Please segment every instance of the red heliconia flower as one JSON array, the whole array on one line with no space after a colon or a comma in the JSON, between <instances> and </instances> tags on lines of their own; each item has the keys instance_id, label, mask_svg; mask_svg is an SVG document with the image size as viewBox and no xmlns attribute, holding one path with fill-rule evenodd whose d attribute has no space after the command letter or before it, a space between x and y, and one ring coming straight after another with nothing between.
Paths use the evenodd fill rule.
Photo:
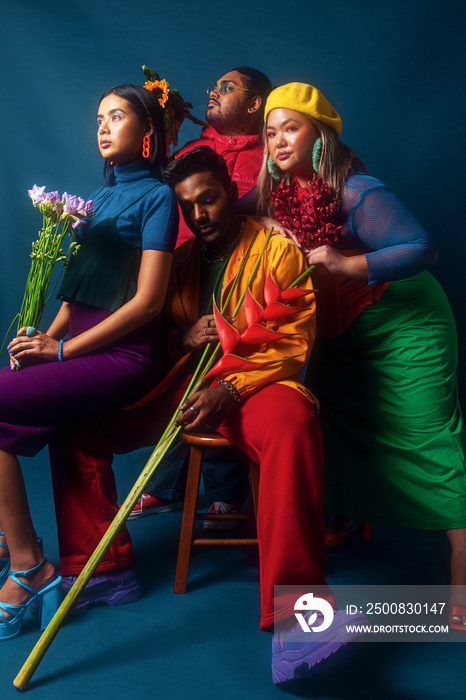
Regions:
<instances>
[{"instance_id":1,"label":"red heliconia flower","mask_svg":"<svg viewBox=\"0 0 466 700\"><path fill-rule=\"evenodd\" d=\"M269 321L278 321L285 320L303 309L298 308L290 307L286 305L279 302L273 302L268 304L264 312L264 320Z\"/></svg>"},{"instance_id":2,"label":"red heliconia flower","mask_svg":"<svg viewBox=\"0 0 466 700\"><path fill-rule=\"evenodd\" d=\"M222 316L214 300L214 311L218 335L224 354L205 376L203 380L211 380L214 376L264 367L267 363L252 361L233 354L233 350L240 344L259 345L266 343L272 343L293 334L275 331L262 324L263 321L280 321L285 320L303 309L290 307L278 300L298 299L314 291L295 288L290 288L282 292L274 277L272 269L270 270L264 286L264 296L267 303L265 310L255 298L247 286L245 294L244 304L247 327L240 335L237 329Z\"/></svg>"},{"instance_id":3,"label":"red heliconia flower","mask_svg":"<svg viewBox=\"0 0 466 700\"><path fill-rule=\"evenodd\" d=\"M252 324L240 335L240 342L248 344L256 344L256 345L268 342L273 342L283 338L290 334L278 332L259 324Z\"/></svg>"},{"instance_id":4,"label":"red heliconia flower","mask_svg":"<svg viewBox=\"0 0 466 700\"><path fill-rule=\"evenodd\" d=\"M262 322L263 314L263 309L261 305L255 298L247 286L244 301L244 306L246 321L248 326Z\"/></svg>"},{"instance_id":5,"label":"red heliconia flower","mask_svg":"<svg viewBox=\"0 0 466 700\"><path fill-rule=\"evenodd\" d=\"M264 366L264 363L260 363L249 360L233 354L225 354L220 359L206 374L203 379L203 381L212 379L212 378L221 374L227 375L237 371L247 371L253 369L258 369Z\"/></svg>"},{"instance_id":6,"label":"red heliconia flower","mask_svg":"<svg viewBox=\"0 0 466 700\"><path fill-rule=\"evenodd\" d=\"M281 301L289 301L297 299L305 296L309 294L313 294L315 290L311 289L303 289L296 287L286 289L281 292Z\"/></svg>"},{"instance_id":7,"label":"red heliconia flower","mask_svg":"<svg viewBox=\"0 0 466 700\"><path fill-rule=\"evenodd\" d=\"M272 270L270 270L265 282L264 287L264 298L267 305L270 303L279 301L282 293L280 288L274 277Z\"/></svg>"},{"instance_id":8,"label":"red heliconia flower","mask_svg":"<svg viewBox=\"0 0 466 700\"><path fill-rule=\"evenodd\" d=\"M214 312L217 331L222 348L225 355L229 354L235 349L238 344L240 339L240 335L237 329L224 318L220 312L214 300Z\"/></svg>"},{"instance_id":9,"label":"red heliconia flower","mask_svg":"<svg viewBox=\"0 0 466 700\"><path fill-rule=\"evenodd\" d=\"M264 297L267 305L274 302L294 300L315 292L314 290L310 290L298 288L299 287L288 288L282 291L280 287L275 279L273 270L270 270L264 286Z\"/></svg>"}]
</instances>

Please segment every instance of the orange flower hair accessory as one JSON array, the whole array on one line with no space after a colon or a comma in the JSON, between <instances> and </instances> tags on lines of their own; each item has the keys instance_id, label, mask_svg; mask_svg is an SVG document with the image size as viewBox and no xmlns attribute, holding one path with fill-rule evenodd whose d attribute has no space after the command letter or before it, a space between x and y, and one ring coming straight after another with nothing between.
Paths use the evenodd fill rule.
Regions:
<instances>
[{"instance_id":1,"label":"orange flower hair accessory","mask_svg":"<svg viewBox=\"0 0 466 700\"><path fill-rule=\"evenodd\" d=\"M206 122L198 119L189 113L189 108L192 108L192 104L183 99L178 90L168 88L169 84L166 79L162 79L156 72L144 65L142 69L146 81L144 87L156 95L159 103L164 110L164 126L166 138L167 150L167 157L169 154L169 146L172 145L175 150L178 144L178 135L181 125L185 118L201 126L207 126Z\"/></svg>"},{"instance_id":2,"label":"orange flower hair accessory","mask_svg":"<svg viewBox=\"0 0 466 700\"><path fill-rule=\"evenodd\" d=\"M162 90L162 95L158 99L159 104L164 108L169 96L169 86L166 80L162 79L163 80L147 80L143 87L152 92L156 90Z\"/></svg>"}]
</instances>

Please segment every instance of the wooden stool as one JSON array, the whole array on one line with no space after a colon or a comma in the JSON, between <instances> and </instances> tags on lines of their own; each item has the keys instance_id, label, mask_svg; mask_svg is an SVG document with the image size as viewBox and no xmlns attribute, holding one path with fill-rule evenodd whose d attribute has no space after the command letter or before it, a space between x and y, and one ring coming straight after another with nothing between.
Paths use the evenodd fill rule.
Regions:
<instances>
[{"instance_id":1,"label":"wooden stool","mask_svg":"<svg viewBox=\"0 0 466 700\"><path fill-rule=\"evenodd\" d=\"M193 539L193 535L195 520L218 520L222 519L235 520L254 520L257 512L259 473L259 466L250 459L249 466L254 509L254 514L216 514L200 513L196 511L203 454L205 447L232 447L231 443L225 438L216 433L208 434L182 432L179 437L190 446L190 453L180 538L174 588L174 593L186 593L186 588L189 564L192 546L197 545L213 546L226 545L230 546L251 545L257 545L257 538L203 538Z\"/></svg>"}]
</instances>

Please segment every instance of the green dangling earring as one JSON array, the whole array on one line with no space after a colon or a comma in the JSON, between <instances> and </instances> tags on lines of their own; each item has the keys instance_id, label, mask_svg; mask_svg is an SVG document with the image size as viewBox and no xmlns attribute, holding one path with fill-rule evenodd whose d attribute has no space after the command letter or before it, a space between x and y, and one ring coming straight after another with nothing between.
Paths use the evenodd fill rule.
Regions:
<instances>
[{"instance_id":1,"label":"green dangling earring","mask_svg":"<svg viewBox=\"0 0 466 700\"><path fill-rule=\"evenodd\" d=\"M321 137L318 137L315 142L313 149L312 156L312 161L313 167L316 173L318 172L319 168L320 161L322 148L322 141Z\"/></svg>"},{"instance_id":2,"label":"green dangling earring","mask_svg":"<svg viewBox=\"0 0 466 700\"><path fill-rule=\"evenodd\" d=\"M278 181L282 179L285 175L278 167L274 162L271 156L270 154L267 160L267 168L269 173L274 180Z\"/></svg>"}]
</instances>

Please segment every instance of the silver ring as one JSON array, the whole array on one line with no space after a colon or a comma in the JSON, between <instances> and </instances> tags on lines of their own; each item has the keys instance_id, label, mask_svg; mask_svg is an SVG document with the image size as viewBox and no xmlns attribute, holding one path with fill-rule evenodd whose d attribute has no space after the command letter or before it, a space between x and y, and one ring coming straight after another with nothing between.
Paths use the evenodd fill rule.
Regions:
<instances>
[{"instance_id":1,"label":"silver ring","mask_svg":"<svg viewBox=\"0 0 466 700\"><path fill-rule=\"evenodd\" d=\"M190 410L194 413L196 413L196 412L193 406L190 406L189 409Z\"/></svg>"},{"instance_id":2,"label":"silver ring","mask_svg":"<svg viewBox=\"0 0 466 700\"><path fill-rule=\"evenodd\" d=\"M204 332L204 336L207 336L207 331L208 327L207 325L204 329L203 334Z\"/></svg>"}]
</instances>

